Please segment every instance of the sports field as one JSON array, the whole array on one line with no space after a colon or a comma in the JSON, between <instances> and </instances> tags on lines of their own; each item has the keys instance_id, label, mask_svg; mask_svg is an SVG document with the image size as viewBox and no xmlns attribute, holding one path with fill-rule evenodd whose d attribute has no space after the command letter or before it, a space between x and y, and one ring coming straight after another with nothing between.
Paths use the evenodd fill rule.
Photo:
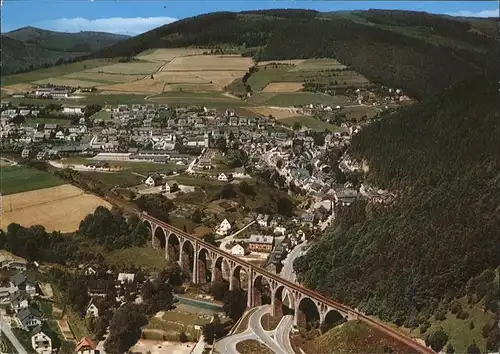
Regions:
<instances>
[{"instance_id":1,"label":"sports field","mask_svg":"<svg viewBox=\"0 0 500 354\"><path fill-rule=\"evenodd\" d=\"M7 195L2 197L2 217L0 221L0 226L3 230L11 223L17 223L23 226L42 225L49 231L71 232L77 230L81 221L87 215L95 210L99 206L104 206L111 209L110 204L98 197L93 195L87 194L80 189L68 184L58 186Z\"/></svg>"},{"instance_id":2,"label":"sports field","mask_svg":"<svg viewBox=\"0 0 500 354\"><path fill-rule=\"evenodd\" d=\"M35 169L18 166L11 166L7 167L2 167L0 171L0 191L4 199L6 195L23 192L44 188L57 186L65 183L65 182L46 172Z\"/></svg>"}]
</instances>

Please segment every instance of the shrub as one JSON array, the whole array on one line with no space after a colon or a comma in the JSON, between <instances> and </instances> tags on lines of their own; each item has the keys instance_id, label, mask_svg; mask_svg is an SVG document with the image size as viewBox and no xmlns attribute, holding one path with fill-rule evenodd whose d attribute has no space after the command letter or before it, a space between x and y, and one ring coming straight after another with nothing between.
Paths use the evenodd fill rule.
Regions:
<instances>
[{"instance_id":1,"label":"shrub","mask_svg":"<svg viewBox=\"0 0 500 354\"><path fill-rule=\"evenodd\" d=\"M448 340L449 339L447 334L446 334L442 328L441 328L436 331L428 335L425 341L426 345L430 345L432 349L437 352L441 351Z\"/></svg>"}]
</instances>

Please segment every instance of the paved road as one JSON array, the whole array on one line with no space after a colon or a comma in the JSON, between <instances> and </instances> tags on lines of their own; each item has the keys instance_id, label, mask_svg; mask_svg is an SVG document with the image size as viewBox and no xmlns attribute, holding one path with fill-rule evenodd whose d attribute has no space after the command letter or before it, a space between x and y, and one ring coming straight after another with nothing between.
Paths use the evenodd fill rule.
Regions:
<instances>
[{"instance_id":1,"label":"paved road","mask_svg":"<svg viewBox=\"0 0 500 354\"><path fill-rule=\"evenodd\" d=\"M290 339L290 332L293 326L293 315L287 315L282 318L276 329L275 339L278 345L284 350L288 353L294 353L293 347L292 347ZM285 260L283 269L281 270L280 275L287 280L296 282L296 275L293 269L293 263L296 258L300 256L302 252L307 246L307 241L298 245L290 252ZM286 290L283 295L284 299L288 296L288 292Z\"/></svg>"},{"instance_id":2,"label":"paved road","mask_svg":"<svg viewBox=\"0 0 500 354\"><path fill-rule=\"evenodd\" d=\"M10 327L5 321L3 318L0 318L0 326L1 330L6 336L12 344L16 350L18 354L28 354L28 353L15 336Z\"/></svg>"},{"instance_id":3,"label":"paved road","mask_svg":"<svg viewBox=\"0 0 500 354\"><path fill-rule=\"evenodd\" d=\"M236 349L237 342L238 343L245 340L256 340L267 346L268 348L272 350L277 354L291 354L285 351L274 341L272 337L275 331L268 331L264 330L261 324L261 320L264 315L271 312L271 306L269 305L258 306L256 311L252 312L248 321L248 327L244 332L227 337L217 342L216 345L217 350L221 353L235 354L239 353Z\"/></svg>"}]
</instances>

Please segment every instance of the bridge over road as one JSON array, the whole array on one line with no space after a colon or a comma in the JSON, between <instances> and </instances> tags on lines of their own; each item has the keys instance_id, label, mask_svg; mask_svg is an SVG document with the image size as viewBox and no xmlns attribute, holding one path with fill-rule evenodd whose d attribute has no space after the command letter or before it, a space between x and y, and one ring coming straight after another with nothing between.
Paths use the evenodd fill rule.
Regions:
<instances>
[{"instance_id":1,"label":"bridge over road","mask_svg":"<svg viewBox=\"0 0 500 354\"><path fill-rule=\"evenodd\" d=\"M435 353L431 349L383 323L367 316L343 304L330 299L316 292L281 277L262 268L242 260L212 245L149 215L143 211L138 217L151 229L153 247L165 249L165 259L179 263L184 272L190 276L193 283L208 283L222 280L226 278L229 282L231 290L240 288L247 291L247 308L263 305L268 299L263 293L270 294L272 316L280 317L284 314L292 314L294 318L294 325L302 326L309 321L317 321L321 324L340 319L351 320L357 319L403 343L417 352L424 353ZM284 294L288 293L288 301L284 301Z\"/></svg>"}]
</instances>

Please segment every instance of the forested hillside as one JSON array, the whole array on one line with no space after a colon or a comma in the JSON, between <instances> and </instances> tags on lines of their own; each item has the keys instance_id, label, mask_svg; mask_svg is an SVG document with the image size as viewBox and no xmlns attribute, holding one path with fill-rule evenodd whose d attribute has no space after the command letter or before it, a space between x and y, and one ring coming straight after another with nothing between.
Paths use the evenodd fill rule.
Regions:
<instances>
[{"instance_id":1,"label":"forested hillside","mask_svg":"<svg viewBox=\"0 0 500 354\"><path fill-rule=\"evenodd\" d=\"M95 32L64 33L45 30L32 27L25 27L17 30L5 33L1 35L2 54L2 74L7 75L20 71L31 70L47 65L52 65L58 62L69 59L88 55L98 50L116 43L121 40L128 38L128 36L107 33Z\"/></svg>"},{"instance_id":2,"label":"forested hillside","mask_svg":"<svg viewBox=\"0 0 500 354\"><path fill-rule=\"evenodd\" d=\"M495 56L498 52L498 37L492 36L491 28L495 27L495 20L471 21L417 12L376 10L335 13L324 13L308 10L264 10L237 13L221 12L198 16L171 23L99 51L95 55L99 57L132 56L150 48L197 46L208 47L220 45L231 45L240 47L246 55L252 55L257 60L332 57L352 67L373 81L404 89L412 95L419 98L439 92L457 80L479 74L483 68L496 62Z\"/></svg>"},{"instance_id":3,"label":"forested hillside","mask_svg":"<svg viewBox=\"0 0 500 354\"><path fill-rule=\"evenodd\" d=\"M477 304L493 317L498 312L498 268L500 264L500 104L498 89L498 72L491 73L459 83L441 94L369 125L353 138L349 154L359 160L364 159L369 165L366 181L394 192L399 196L394 204L386 208L358 202L349 208L339 211L334 229L327 232L304 257L297 259L294 265L304 283L335 299L399 324L419 327L424 334L432 315L441 320L450 309L459 319L469 316L457 309L456 300L466 297L465 303ZM488 349L492 350L500 338L499 330L494 327L483 328L483 335L487 340Z\"/></svg>"}]
</instances>

